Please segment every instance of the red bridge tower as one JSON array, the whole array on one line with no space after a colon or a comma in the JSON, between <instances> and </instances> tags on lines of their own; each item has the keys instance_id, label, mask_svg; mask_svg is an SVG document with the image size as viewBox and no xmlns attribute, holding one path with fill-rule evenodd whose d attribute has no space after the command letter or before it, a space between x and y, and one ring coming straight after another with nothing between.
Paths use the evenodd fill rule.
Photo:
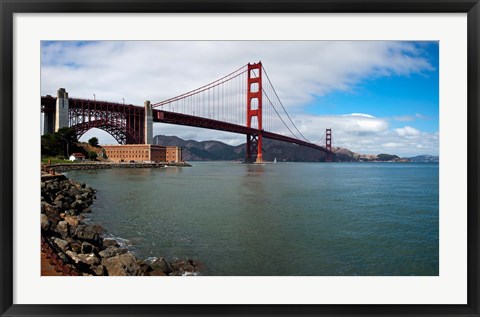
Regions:
<instances>
[{"instance_id":1,"label":"red bridge tower","mask_svg":"<svg viewBox=\"0 0 480 317\"><path fill-rule=\"evenodd\" d=\"M331 146L332 142L332 134L331 129L326 129L326 144L325 149L330 152L327 152L326 158L326 162L332 162L332 150Z\"/></svg>"},{"instance_id":2,"label":"red bridge tower","mask_svg":"<svg viewBox=\"0 0 480 317\"><path fill-rule=\"evenodd\" d=\"M260 63L248 64L247 93L247 118L246 122L248 128L255 128L255 126L252 127L252 119L256 116L258 133L254 134L247 134L246 157L246 162L253 162L252 155L256 153L256 158L255 162L259 163L263 162L262 153L262 76L262 64Z\"/></svg>"}]
</instances>

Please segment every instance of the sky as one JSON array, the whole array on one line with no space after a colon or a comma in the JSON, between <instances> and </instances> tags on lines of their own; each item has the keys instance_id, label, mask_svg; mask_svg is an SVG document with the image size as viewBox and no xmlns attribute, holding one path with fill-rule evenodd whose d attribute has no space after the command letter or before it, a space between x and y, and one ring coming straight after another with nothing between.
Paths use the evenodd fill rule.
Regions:
<instances>
[{"instance_id":1,"label":"sky","mask_svg":"<svg viewBox=\"0 0 480 317\"><path fill-rule=\"evenodd\" d=\"M364 154L388 153L404 157L424 154L439 155L439 42L374 41L41 41L41 95L56 95L57 88L65 88L71 97L102 100L143 106L145 99L155 103L181 94L209 83L224 76L246 64L261 61L287 112L305 137L315 143L324 133L326 128L332 128L333 146L347 148L352 151ZM184 139L221 141L231 145L245 143L244 135L173 125L154 123L154 135L175 135ZM91 129L80 138L83 142L96 135L101 144L115 144L116 140L103 130Z\"/></svg>"}]
</instances>

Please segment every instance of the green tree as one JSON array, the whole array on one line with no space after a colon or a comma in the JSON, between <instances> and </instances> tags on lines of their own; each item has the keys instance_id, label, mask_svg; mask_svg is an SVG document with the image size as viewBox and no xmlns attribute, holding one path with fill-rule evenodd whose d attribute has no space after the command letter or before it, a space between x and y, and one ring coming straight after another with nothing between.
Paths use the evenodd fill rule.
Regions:
<instances>
[{"instance_id":1,"label":"green tree","mask_svg":"<svg viewBox=\"0 0 480 317\"><path fill-rule=\"evenodd\" d=\"M59 128L58 132L53 133L44 135L41 138L41 151L42 155L53 156L59 156L68 157L71 152L76 148L75 144L77 140L76 133L74 129L67 127Z\"/></svg>"},{"instance_id":2,"label":"green tree","mask_svg":"<svg viewBox=\"0 0 480 317\"><path fill-rule=\"evenodd\" d=\"M70 154L70 150L74 144L77 140L76 133L74 129L68 127L65 127L61 128L55 133L60 142L63 146L63 156L67 158Z\"/></svg>"},{"instance_id":3,"label":"green tree","mask_svg":"<svg viewBox=\"0 0 480 317\"><path fill-rule=\"evenodd\" d=\"M108 159L106 152L104 148L102 148L101 155L102 158L107 159Z\"/></svg>"},{"instance_id":4,"label":"green tree","mask_svg":"<svg viewBox=\"0 0 480 317\"><path fill-rule=\"evenodd\" d=\"M91 150L88 154L88 155L90 159L90 160L95 161L98 156L96 152L92 151Z\"/></svg>"},{"instance_id":5,"label":"green tree","mask_svg":"<svg viewBox=\"0 0 480 317\"><path fill-rule=\"evenodd\" d=\"M90 145L95 147L98 146L98 139L99 138L93 137L89 139L88 142Z\"/></svg>"},{"instance_id":6,"label":"green tree","mask_svg":"<svg viewBox=\"0 0 480 317\"><path fill-rule=\"evenodd\" d=\"M394 160L400 158L396 155L384 154L378 154L377 157L379 161L389 161Z\"/></svg>"}]
</instances>

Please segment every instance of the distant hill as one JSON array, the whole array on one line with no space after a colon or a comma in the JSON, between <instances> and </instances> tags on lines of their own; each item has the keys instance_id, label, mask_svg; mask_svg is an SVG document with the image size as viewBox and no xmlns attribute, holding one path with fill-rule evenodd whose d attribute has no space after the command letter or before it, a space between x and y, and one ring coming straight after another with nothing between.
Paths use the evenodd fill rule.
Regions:
<instances>
[{"instance_id":1,"label":"distant hill","mask_svg":"<svg viewBox=\"0 0 480 317\"><path fill-rule=\"evenodd\" d=\"M430 163L431 162L438 163L439 161L439 156L425 155L420 155L418 156L417 156L409 158L411 162L426 162Z\"/></svg>"},{"instance_id":2,"label":"distant hill","mask_svg":"<svg viewBox=\"0 0 480 317\"><path fill-rule=\"evenodd\" d=\"M242 144L237 146L231 146L218 141L206 141L184 140L175 136L170 136L158 135L154 137L153 144L180 146L184 148L183 155L184 159L188 161L232 160L244 160L246 151L246 145ZM278 161L301 162L312 162L325 161L325 153L320 151L285 142L263 139L264 160L271 161L275 159Z\"/></svg>"},{"instance_id":3,"label":"distant hill","mask_svg":"<svg viewBox=\"0 0 480 317\"><path fill-rule=\"evenodd\" d=\"M153 144L158 144L168 146L178 146L183 147L183 158L188 161L200 161L223 160L237 160L243 158L245 155L245 145L235 146L231 146L218 141L206 141L184 140L175 136L156 135L153 140Z\"/></svg>"},{"instance_id":4,"label":"distant hill","mask_svg":"<svg viewBox=\"0 0 480 317\"><path fill-rule=\"evenodd\" d=\"M439 162L439 156L426 155L422 155L411 157L400 157L396 155L386 154L376 154L378 155L362 154L356 153L344 148L334 147L333 146L332 150L336 155L337 161L352 162L415 162L421 162L432 163Z\"/></svg>"},{"instance_id":5,"label":"distant hill","mask_svg":"<svg viewBox=\"0 0 480 317\"><path fill-rule=\"evenodd\" d=\"M184 148L183 155L184 159L188 161L241 160L245 159L246 145L231 146L218 141L206 141L184 140L175 136L156 135L153 144L158 144L168 146L180 146ZM271 161L275 159L280 162L282 161L295 162L316 162L325 161L325 153L317 150L289 143L267 139L263 139L264 160ZM438 156L423 155L410 158L401 158L396 155L386 154L371 155L356 153L344 148L334 147L332 149L336 156L336 161L347 162L413 162L438 162Z\"/></svg>"},{"instance_id":6,"label":"distant hill","mask_svg":"<svg viewBox=\"0 0 480 317\"><path fill-rule=\"evenodd\" d=\"M385 154L379 154L375 155L369 154L362 154L356 153L344 148L334 147L333 146L332 150L336 155L337 161L348 162L410 162L409 158L401 158L397 155Z\"/></svg>"}]
</instances>

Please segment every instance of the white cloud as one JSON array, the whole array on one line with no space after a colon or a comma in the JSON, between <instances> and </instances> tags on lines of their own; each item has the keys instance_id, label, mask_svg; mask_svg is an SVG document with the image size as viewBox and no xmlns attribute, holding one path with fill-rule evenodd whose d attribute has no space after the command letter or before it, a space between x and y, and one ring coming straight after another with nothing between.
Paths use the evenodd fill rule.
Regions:
<instances>
[{"instance_id":1,"label":"white cloud","mask_svg":"<svg viewBox=\"0 0 480 317\"><path fill-rule=\"evenodd\" d=\"M381 145L386 148L393 149L401 148L401 147L405 145L403 143L387 142L389 143L385 143Z\"/></svg>"},{"instance_id":2,"label":"white cloud","mask_svg":"<svg viewBox=\"0 0 480 317\"><path fill-rule=\"evenodd\" d=\"M333 128L334 144L356 151L378 154L397 142L405 146L396 148L398 154L417 147L409 143L414 137L424 136L422 150L438 153L438 138L409 126L390 131L388 118L377 118L369 114L355 113L339 116L318 116L305 114L302 108L317 97L334 92L354 92L364 79L396 75L407 76L414 73L423 73L433 70L432 66L416 45L408 42L378 41L255 41L217 41L213 42L199 41L161 41L155 42L133 41L127 42L111 41L78 44L74 42L54 42L42 47L41 95L55 95L58 88L66 88L71 97L98 99L140 105L147 99L154 103L173 97L211 82L247 63L261 60L283 103L302 134L312 141L318 140L324 133L326 128ZM245 136L223 132L155 123L153 134L176 135L180 137L201 140L214 139L234 145L245 142ZM92 130L83 135L83 141L94 135L99 137L100 143L112 143L116 141L106 133ZM404 118L406 122L414 118L425 119L420 113Z\"/></svg>"},{"instance_id":3,"label":"white cloud","mask_svg":"<svg viewBox=\"0 0 480 317\"><path fill-rule=\"evenodd\" d=\"M367 114L357 113L353 113L349 115L345 115L348 116L352 116L363 117L370 118L374 118L374 116Z\"/></svg>"},{"instance_id":4,"label":"white cloud","mask_svg":"<svg viewBox=\"0 0 480 317\"><path fill-rule=\"evenodd\" d=\"M423 58L413 44L406 42L380 41L338 41L334 42L322 41L261 41L257 42L241 41L156 41L145 42L141 41L102 41L76 47L75 42L59 42L43 46L42 53L41 88L42 95L55 93L58 88L65 87L73 97L93 98L94 92L98 99L121 102L124 97L126 102L141 105L146 100L158 102L199 87L221 77L247 63L261 60L284 103L290 107L302 106L314 97L324 95L333 91L350 91L363 79L378 76L405 75L427 71L433 69L427 59Z\"/></svg>"},{"instance_id":5,"label":"white cloud","mask_svg":"<svg viewBox=\"0 0 480 317\"><path fill-rule=\"evenodd\" d=\"M376 154L385 153L403 156L412 156L420 154L427 154L438 155L439 137L438 132L432 133L426 133L410 127L390 130L388 120L371 116L359 116L351 115L325 116L306 115L296 116L294 120L302 133L309 141L323 145L325 144L325 129L332 128L333 146L342 147L361 154ZM184 139L203 140L217 140L230 145L236 145L246 142L244 135L212 130L166 124L154 123L154 135L175 135ZM100 144L115 144L115 140L104 131L92 129L82 136L81 141L86 141L93 136L98 137ZM405 133L400 134L397 130L414 132L412 134Z\"/></svg>"},{"instance_id":6,"label":"white cloud","mask_svg":"<svg viewBox=\"0 0 480 317\"><path fill-rule=\"evenodd\" d=\"M396 116L392 118L393 121L406 122L410 121L414 121L415 119L415 117L407 115L403 116Z\"/></svg>"},{"instance_id":7,"label":"white cloud","mask_svg":"<svg viewBox=\"0 0 480 317\"><path fill-rule=\"evenodd\" d=\"M405 126L404 128L398 128L394 130L399 134L397 135L404 136L408 136L406 137L412 136L416 136L420 135L420 131L414 128L409 126Z\"/></svg>"}]
</instances>

